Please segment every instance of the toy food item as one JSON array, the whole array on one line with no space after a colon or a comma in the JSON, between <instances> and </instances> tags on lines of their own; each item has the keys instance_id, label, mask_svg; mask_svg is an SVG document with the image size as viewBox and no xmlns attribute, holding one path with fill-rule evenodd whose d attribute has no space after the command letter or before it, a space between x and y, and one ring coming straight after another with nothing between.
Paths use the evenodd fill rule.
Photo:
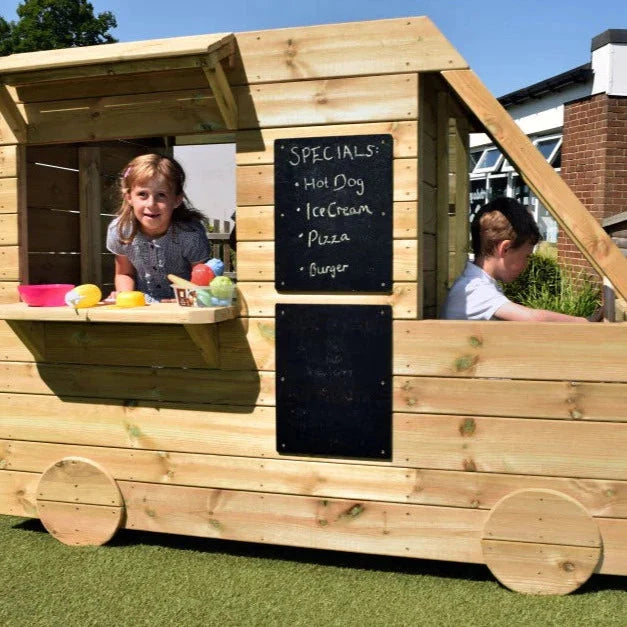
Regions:
<instances>
[{"instance_id":1,"label":"toy food item","mask_svg":"<svg viewBox=\"0 0 627 627\"><path fill-rule=\"evenodd\" d=\"M145 306L146 302L144 294L139 291L122 291L117 293L115 307L126 308Z\"/></svg>"},{"instance_id":2,"label":"toy food item","mask_svg":"<svg viewBox=\"0 0 627 627\"><path fill-rule=\"evenodd\" d=\"M65 296L65 302L67 305L76 309L81 308L86 308L94 306L101 300L102 296L100 288L93 284L82 284L69 291Z\"/></svg>"},{"instance_id":3,"label":"toy food item","mask_svg":"<svg viewBox=\"0 0 627 627\"><path fill-rule=\"evenodd\" d=\"M213 258L208 261L204 264L211 268L214 273L216 277L222 275L224 271L224 265L223 261L217 258Z\"/></svg>"},{"instance_id":4,"label":"toy food item","mask_svg":"<svg viewBox=\"0 0 627 627\"><path fill-rule=\"evenodd\" d=\"M192 268L191 277L191 282L198 286L208 286L215 277L215 275L213 271L210 267L203 263L197 264Z\"/></svg>"},{"instance_id":5,"label":"toy food item","mask_svg":"<svg viewBox=\"0 0 627 627\"><path fill-rule=\"evenodd\" d=\"M230 278L223 276L219 276L212 280L209 286L212 297L212 304L216 305L227 306L231 305L233 296L234 285Z\"/></svg>"}]
</instances>

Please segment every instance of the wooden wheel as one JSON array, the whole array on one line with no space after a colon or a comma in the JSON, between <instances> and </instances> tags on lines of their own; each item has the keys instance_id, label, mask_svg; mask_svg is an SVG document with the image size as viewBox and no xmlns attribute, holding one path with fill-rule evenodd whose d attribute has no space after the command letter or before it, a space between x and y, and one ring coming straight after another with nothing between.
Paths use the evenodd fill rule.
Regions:
<instances>
[{"instance_id":1,"label":"wooden wheel","mask_svg":"<svg viewBox=\"0 0 627 627\"><path fill-rule=\"evenodd\" d=\"M110 540L122 522L124 511L123 498L114 479L102 466L88 459L77 457L66 457L54 463L43 473L37 488L37 507L39 516L43 524L50 534L63 543L70 545L101 545Z\"/></svg>"},{"instance_id":2,"label":"wooden wheel","mask_svg":"<svg viewBox=\"0 0 627 627\"><path fill-rule=\"evenodd\" d=\"M494 507L484 527L482 545L485 562L498 580L510 589L527 594L567 594L582 585L594 571L601 557L602 541L597 524L581 504L569 496L553 490L532 489L516 491L502 498Z\"/></svg>"}]
</instances>

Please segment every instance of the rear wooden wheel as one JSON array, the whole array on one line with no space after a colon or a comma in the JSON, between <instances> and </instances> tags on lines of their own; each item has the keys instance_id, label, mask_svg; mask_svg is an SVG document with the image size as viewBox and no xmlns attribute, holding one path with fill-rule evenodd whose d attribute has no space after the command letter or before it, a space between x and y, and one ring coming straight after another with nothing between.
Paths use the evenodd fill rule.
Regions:
<instances>
[{"instance_id":1,"label":"rear wooden wheel","mask_svg":"<svg viewBox=\"0 0 627 627\"><path fill-rule=\"evenodd\" d=\"M123 499L115 481L107 471L99 464L86 458L74 457L66 457L54 463L43 473L37 488L37 506L39 517L48 532L61 542L70 545L101 545L110 540L121 525L125 509Z\"/></svg>"},{"instance_id":2,"label":"rear wooden wheel","mask_svg":"<svg viewBox=\"0 0 627 627\"><path fill-rule=\"evenodd\" d=\"M569 496L553 490L534 489L517 491L502 498L494 507L484 527L482 545L485 561L496 578L504 585L513 590L524 593L542 595L554 594L563 595L574 591L586 581L594 571L600 559L602 551L602 541L597 524L581 504Z\"/></svg>"}]
</instances>

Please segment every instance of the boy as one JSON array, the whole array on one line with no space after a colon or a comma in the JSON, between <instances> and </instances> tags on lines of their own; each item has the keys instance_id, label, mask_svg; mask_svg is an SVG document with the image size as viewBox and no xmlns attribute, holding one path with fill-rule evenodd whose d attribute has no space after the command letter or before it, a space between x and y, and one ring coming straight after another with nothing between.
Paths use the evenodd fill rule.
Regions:
<instances>
[{"instance_id":1,"label":"boy","mask_svg":"<svg viewBox=\"0 0 627 627\"><path fill-rule=\"evenodd\" d=\"M571 322L587 322L586 318L573 316L545 310L534 309L514 303L505 296L497 282L512 282L524 271L534 247L540 239L540 233L534 220L524 206L512 198L499 197L482 208L476 215L471 225L471 230L474 262L467 262L465 270L451 287L442 311L442 318L451 319Z\"/></svg>"}]
</instances>

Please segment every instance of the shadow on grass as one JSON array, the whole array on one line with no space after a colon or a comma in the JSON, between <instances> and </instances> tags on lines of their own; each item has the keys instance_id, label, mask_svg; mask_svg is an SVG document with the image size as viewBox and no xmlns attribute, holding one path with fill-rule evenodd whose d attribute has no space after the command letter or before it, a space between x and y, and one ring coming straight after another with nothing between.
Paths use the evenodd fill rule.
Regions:
<instances>
[{"instance_id":1,"label":"shadow on grass","mask_svg":"<svg viewBox=\"0 0 627 627\"><path fill-rule=\"evenodd\" d=\"M481 564L464 563L335 551L226 540L130 530L123 529L117 532L114 538L105 546L118 548L126 546L157 546L170 549L208 553L225 554L230 556L286 561L333 567L414 575L421 575L480 582L494 582L495 579L487 567ZM627 577L607 575L595 575L572 594L587 594L610 590L627 591ZM14 529L38 533L48 533L38 519L29 519L15 525Z\"/></svg>"}]
</instances>

